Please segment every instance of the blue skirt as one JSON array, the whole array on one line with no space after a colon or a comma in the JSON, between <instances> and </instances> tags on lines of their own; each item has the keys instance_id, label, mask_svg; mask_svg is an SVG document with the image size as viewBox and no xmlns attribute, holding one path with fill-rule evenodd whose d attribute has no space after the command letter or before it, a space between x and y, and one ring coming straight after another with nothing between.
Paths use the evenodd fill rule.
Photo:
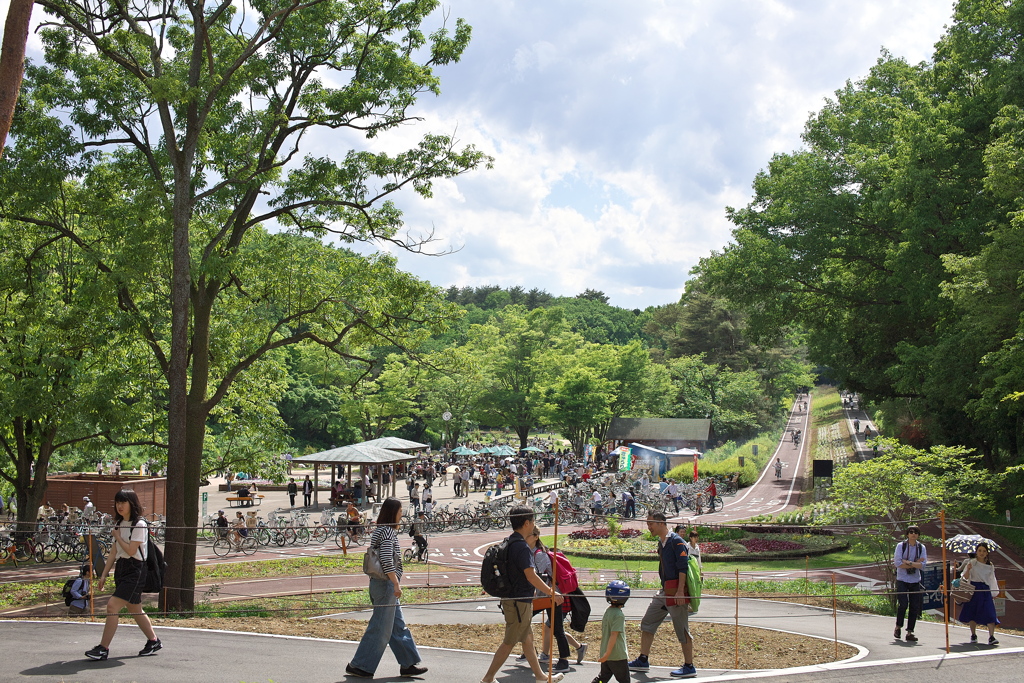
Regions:
<instances>
[{"instance_id":1,"label":"blue skirt","mask_svg":"<svg viewBox=\"0 0 1024 683\"><path fill-rule=\"evenodd\" d=\"M962 606L958 619L962 623L973 622L984 625L1001 623L996 615L993 599L988 584L981 582L971 582L975 589L972 599Z\"/></svg>"}]
</instances>

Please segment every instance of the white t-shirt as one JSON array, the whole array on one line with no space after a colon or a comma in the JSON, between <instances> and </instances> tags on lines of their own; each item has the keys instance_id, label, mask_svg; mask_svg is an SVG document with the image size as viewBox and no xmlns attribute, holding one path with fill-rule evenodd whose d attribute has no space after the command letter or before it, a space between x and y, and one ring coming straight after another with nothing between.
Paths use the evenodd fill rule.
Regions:
<instances>
[{"instance_id":1,"label":"white t-shirt","mask_svg":"<svg viewBox=\"0 0 1024 683\"><path fill-rule=\"evenodd\" d=\"M122 539L128 543L135 541L140 541L140 545L135 555L135 559L145 561L148 543L147 544L148 534L147 525L144 519L140 518L133 528L127 520L122 520L118 526L116 533L120 534ZM116 559L128 558L129 556L122 548L119 544L115 544L116 552Z\"/></svg>"}]
</instances>

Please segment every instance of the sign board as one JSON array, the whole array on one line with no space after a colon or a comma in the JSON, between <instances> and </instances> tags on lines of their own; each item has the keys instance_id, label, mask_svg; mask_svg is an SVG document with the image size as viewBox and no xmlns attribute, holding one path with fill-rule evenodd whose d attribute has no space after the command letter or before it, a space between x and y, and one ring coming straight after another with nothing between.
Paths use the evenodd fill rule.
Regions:
<instances>
[{"instance_id":1,"label":"sign board","mask_svg":"<svg viewBox=\"0 0 1024 683\"><path fill-rule=\"evenodd\" d=\"M627 472L631 470L632 464L632 450L629 448L619 448L618 471L621 472Z\"/></svg>"},{"instance_id":2,"label":"sign board","mask_svg":"<svg viewBox=\"0 0 1024 683\"><path fill-rule=\"evenodd\" d=\"M922 609L927 610L935 609L940 610L943 608L943 595L941 589L943 575L941 563L937 563L926 566L919 570L921 573L921 582L924 593L924 597Z\"/></svg>"}]
</instances>

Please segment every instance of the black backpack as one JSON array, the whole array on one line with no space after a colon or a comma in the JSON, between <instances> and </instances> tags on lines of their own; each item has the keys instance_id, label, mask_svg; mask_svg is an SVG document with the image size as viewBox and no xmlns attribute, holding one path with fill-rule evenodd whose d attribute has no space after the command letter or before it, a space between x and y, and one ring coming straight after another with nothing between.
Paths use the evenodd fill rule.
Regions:
<instances>
[{"instance_id":1,"label":"black backpack","mask_svg":"<svg viewBox=\"0 0 1024 683\"><path fill-rule=\"evenodd\" d=\"M73 583L79 579L75 578L73 579L68 579L64 584L62 588L61 593L64 599L64 604L69 607L74 600L71 592Z\"/></svg>"},{"instance_id":2,"label":"black backpack","mask_svg":"<svg viewBox=\"0 0 1024 683\"><path fill-rule=\"evenodd\" d=\"M485 553L481 569L481 586L486 593L492 596L500 598L507 598L512 597L512 586L509 569L509 559L510 539L506 538L499 543L489 547Z\"/></svg>"},{"instance_id":3,"label":"black backpack","mask_svg":"<svg viewBox=\"0 0 1024 683\"><path fill-rule=\"evenodd\" d=\"M147 569L146 578L142 592L147 593L158 593L162 590L164 581L163 581L167 566L162 552L150 536L148 542L146 560Z\"/></svg>"}]
</instances>

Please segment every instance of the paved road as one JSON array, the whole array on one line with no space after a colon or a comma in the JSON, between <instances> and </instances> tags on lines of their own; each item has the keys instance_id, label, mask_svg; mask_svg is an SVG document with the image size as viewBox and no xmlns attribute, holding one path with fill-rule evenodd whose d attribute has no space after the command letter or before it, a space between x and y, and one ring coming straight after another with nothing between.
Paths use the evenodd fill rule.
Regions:
<instances>
[{"instance_id":1,"label":"paved road","mask_svg":"<svg viewBox=\"0 0 1024 683\"><path fill-rule=\"evenodd\" d=\"M181 681L232 682L314 683L344 680L343 668L356 649L353 642L158 627L165 648L153 658L135 657L144 640L133 625L123 623L113 644L111 658L104 662L87 661L81 654L99 640L100 624L0 621L0 681L118 682L177 683ZM821 666L757 672L699 669L699 678L730 680L770 677L785 681L874 681L882 677L903 679L926 676L931 683L960 681L967 677L996 681L1019 680L1020 663L1024 662L1024 639L1002 635L999 648L965 645L966 629L953 629L951 655L945 655L942 625L920 623L918 644L891 641L891 619L840 612L837 623L840 640L858 645L861 652L851 660ZM744 624L808 633L819 637L833 633L832 614L827 610L755 600L739 600L740 622ZM447 683L476 683L489 662L490 653L421 648L425 664L431 668L422 680L443 680ZM406 608L405 615L414 630L438 623L498 623L499 617L493 600ZM732 623L735 601L706 599L696 619ZM529 671L513 665L511 658L497 678L500 683L529 682ZM634 676L639 682L671 679L668 673L677 663L654 661L651 673ZM586 681L597 675L598 665L590 660L572 669L571 680ZM399 681L397 663L386 653L376 679ZM638 619L644 603L639 595L627 605L629 619ZM366 617L365 613L345 613L338 617ZM698 643L695 661L700 668L700 648Z\"/></svg>"}]
</instances>

